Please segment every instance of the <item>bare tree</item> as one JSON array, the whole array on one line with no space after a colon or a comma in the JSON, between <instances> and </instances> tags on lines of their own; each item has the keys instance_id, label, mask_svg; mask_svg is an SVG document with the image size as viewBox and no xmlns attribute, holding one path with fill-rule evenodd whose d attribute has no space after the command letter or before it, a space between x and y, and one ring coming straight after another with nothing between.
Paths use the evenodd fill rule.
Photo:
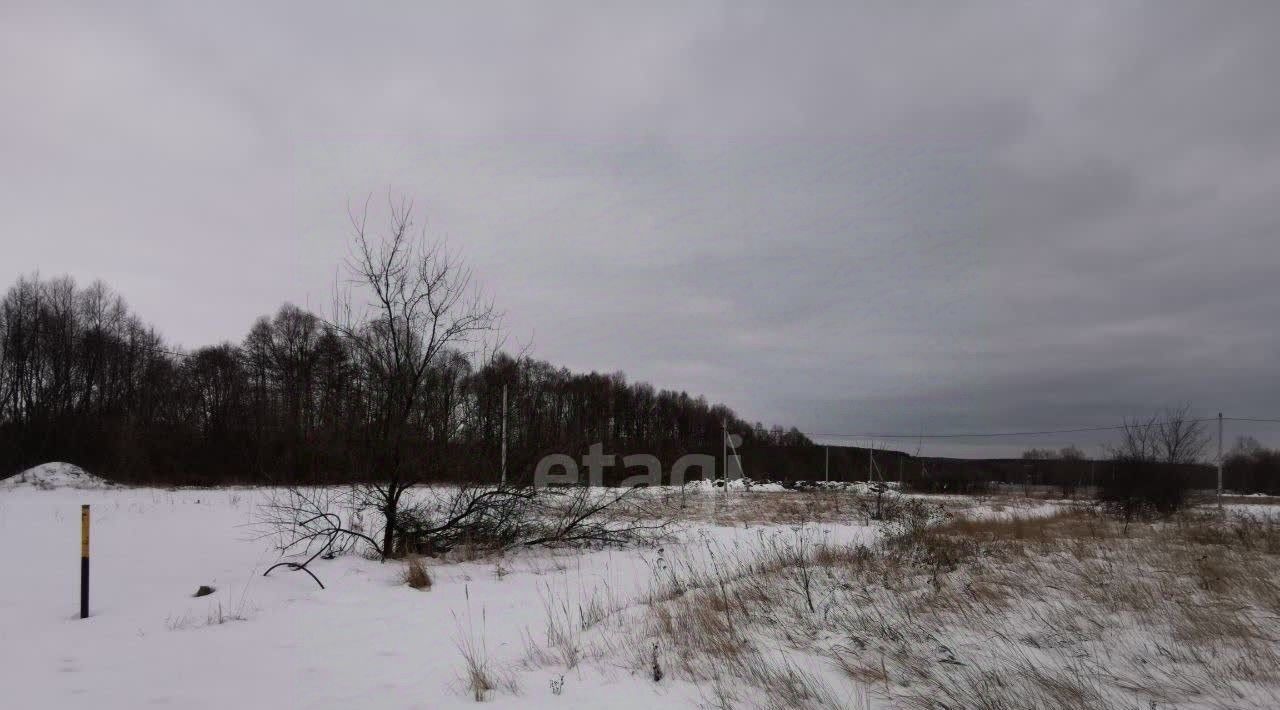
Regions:
<instances>
[{"instance_id":1,"label":"bare tree","mask_svg":"<svg viewBox=\"0 0 1280 710\"><path fill-rule=\"evenodd\" d=\"M1180 509L1185 502L1188 483L1183 465L1197 462L1210 440L1202 422L1191 417L1189 404L1169 408L1149 418L1126 420L1121 429L1120 441L1110 448L1111 471L1099 490L1099 498L1128 522L1137 515L1150 513L1167 514Z\"/></svg>"},{"instance_id":2,"label":"bare tree","mask_svg":"<svg viewBox=\"0 0 1280 710\"><path fill-rule=\"evenodd\" d=\"M1120 442L1116 445L1110 447L1109 452L1112 458L1117 460L1146 461L1157 461L1159 448L1158 441L1158 429L1159 425L1158 416L1154 416L1146 419L1135 418L1131 419L1126 418L1121 429Z\"/></svg>"},{"instance_id":3,"label":"bare tree","mask_svg":"<svg viewBox=\"0 0 1280 710\"><path fill-rule=\"evenodd\" d=\"M1204 422L1191 416L1189 403L1167 408L1156 424L1154 433L1155 443L1160 459L1165 463L1178 464L1187 464L1199 461L1210 440Z\"/></svg>"},{"instance_id":4,"label":"bare tree","mask_svg":"<svg viewBox=\"0 0 1280 710\"><path fill-rule=\"evenodd\" d=\"M501 317L473 285L471 270L454 259L441 242L430 240L423 231L414 232L414 206L409 200L389 198L386 230L379 235L369 226L367 201L363 213L350 215L355 234L348 266L353 285L368 297L365 303L354 307L349 296L339 298L337 326L359 352L373 384L371 429L368 439L367 484L361 487L359 503L377 509L383 517L381 552L385 557L397 549L398 517L404 492L428 478L431 462L429 452L419 451L424 440L445 441L454 424L448 409L423 416L423 405L438 379L431 375L452 356L477 352L483 339L496 330Z\"/></svg>"}]
</instances>

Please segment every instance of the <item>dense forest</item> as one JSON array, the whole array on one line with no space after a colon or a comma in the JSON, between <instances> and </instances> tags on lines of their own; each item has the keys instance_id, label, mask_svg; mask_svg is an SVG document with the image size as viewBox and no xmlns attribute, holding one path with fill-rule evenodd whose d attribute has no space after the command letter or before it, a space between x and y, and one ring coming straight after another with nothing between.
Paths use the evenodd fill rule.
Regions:
<instances>
[{"instance_id":1,"label":"dense forest","mask_svg":"<svg viewBox=\"0 0 1280 710\"><path fill-rule=\"evenodd\" d=\"M66 460L123 481L172 483L331 482L378 476L376 460L367 455L377 432L378 410L388 399L389 376L379 358L357 334L290 304L252 324L243 340L179 352L126 306L124 299L100 282L81 288L71 279L28 277L11 286L0 303L0 476L47 460ZM479 359L447 348L431 357L407 416L409 447L419 453L410 463L424 480L492 480L500 471L503 387L508 389L508 468L516 475L528 472L542 453L564 451L576 455L596 441L617 452L647 451L668 461L689 450L719 450L723 428L754 445L792 446L810 444L798 431L749 424L724 405L708 403L704 398L628 381L622 373L578 374L529 357L497 353Z\"/></svg>"}]
</instances>

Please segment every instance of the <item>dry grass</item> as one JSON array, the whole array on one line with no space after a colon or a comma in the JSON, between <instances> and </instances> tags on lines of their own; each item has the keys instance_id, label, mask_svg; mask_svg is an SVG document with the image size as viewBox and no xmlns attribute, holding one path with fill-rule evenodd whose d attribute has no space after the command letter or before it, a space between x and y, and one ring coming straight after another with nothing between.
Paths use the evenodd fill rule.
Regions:
<instances>
[{"instance_id":1,"label":"dry grass","mask_svg":"<svg viewBox=\"0 0 1280 710\"><path fill-rule=\"evenodd\" d=\"M463 637L455 643L464 661L464 666L461 681L466 693L476 702L483 702L491 699L495 692L502 691L515 695L519 693L519 687L512 672L501 671L492 665L485 646L470 637Z\"/></svg>"},{"instance_id":2,"label":"dry grass","mask_svg":"<svg viewBox=\"0 0 1280 710\"><path fill-rule=\"evenodd\" d=\"M804 525L818 523L861 525L871 524L876 507L876 498L873 494L837 489L816 489L801 492L793 491L782 492L753 490L712 491L702 490L689 492L685 497L678 492L668 492L654 498L654 504L645 512L660 514L679 522L702 523L739 527ZM996 506L1010 514L1044 505L1044 501L1010 496L990 496L982 498L936 495L910 497L928 501L957 513L983 506ZM898 505L903 499L894 493L884 495L882 506Z\"/></svg>"},{"instance_id":3,"label":"dry grass","mask_svg":"<svg viewBox=\"0 0 1280 710\"><path fill-rule=\"evenodd\" d=\"M804 491L775 492L771 491L699 491L689 493L683 500L678 492L663 494L660 509L678 521L745 527L786 525L829 524L868 525L873 523L877 503L875 494L843 489L815 489ZM909 500L923 501L957 515L993 512L1005 516L1033 517L1048 505L1066 505L1066 501L1046 495L1028 497L1014 492L994 492L977 496L962 496L942 494L886 494L879 503L884 507L899 506Z\"/></svg>"},{"instance_id":4,"label":"dry grass","mask_svg":"<svg viewBox=\"0 0 1280 710\"><path fill-rule=\"evenodd\" d=\"M402 582L415 589L422 590L428 590L433 586L433 581L425 563L420 556L413 555L405 558L405 566L402 578Z\"/></svg>"},{"instance_id":5,"label":"dry grass","mask_svg":"<svg viewBox=\"0 0 1280 710\"><path fill-rule=\"evenodd\" d=\"M465 620L455 617L456 631L454 643L463 660L463 669L460 675L460 683L465 694L477 702L489 701L496 692L502 691L512 695L519 695L520 689L515 674L509 669L496 666L490 658L486 638L487 615L481 609L480 628L476 629L470 605L469 589L466 593L467 604Z\"/></svg>"},{"instance_id":6,"label":"dry grass","mask_svg":"<svg viewBox=\"0 0 1280 710\"><path fill-rule=\"evenodd\" d=\"M727 492L721 489L712 491L704 490L691 491L684 495L678 492L667 492L654 499L655 505L646 512L670 517L681 522L711 523L738 527L760 525L788 525L818 522L845 523L855 524L865 518L859 504L862 497L852 492L837 490L818 490L801 493L791 492L751 491L734 490Z\"/></svg>"},{"instance_id":7,"label":"dry grass","mask_svg":"<svg viewBox=\"0 0 1280 710\"><path fill-rule=\"evenodd\" d=\"M1280 506L1280 496L1248 495L1236 495L1224 494L1222 499L1225 504L1236 505L1275 506ZM1206 504L1211 504L1215 502L1214 496L1204 496L1202 502Z\"/></svg>"},{"instance_id":8,"label":"dry grass","mask_svg":"<svg viewBox=\"0 0 1280 710\"><path fill-rule=\"evenodd\" d=\"M698 683L713 707L836 708L875 700L895 708L1059 708L1083 710L1183 706L1222 708L1280 707L1280 640L1275 630L1280 611L1280 524L1269 518L1188 513L1163 522L1124 525L1083 508L1035 518L1005 513L1000 519L949 518L919 506L883 528L883 537L873 545L832 545L811 527L763 529L750 549L725 550L710 543L689 546L655 568L651 590L633 606L614 604L573 630L578 654L621 655L636 674L661 666L664 676Z\"/></svg>"}]
</instances>

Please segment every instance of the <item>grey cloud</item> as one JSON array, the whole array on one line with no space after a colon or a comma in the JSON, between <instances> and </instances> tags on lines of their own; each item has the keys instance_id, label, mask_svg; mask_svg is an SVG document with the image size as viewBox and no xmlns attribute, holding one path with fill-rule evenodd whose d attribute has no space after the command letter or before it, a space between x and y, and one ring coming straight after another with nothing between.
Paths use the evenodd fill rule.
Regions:
<instances>
[{"instance_id":1,"label":"grey cloud","mask_svg":"<svg viewBox=\"0 0 1280 710\"><path fill-rule=\"evenodd\" d=\"M1273 90L1280 8L1271 3L850 4L748 4L733 2L600 8L566 3L362 7L350 4L64 7L8 4L0 21L2 280L37 269L108 281L162 331L187 346L241 337L253 318L288 299L322 309L346 247L348 203L390 189L416 196L428 229L462 250L505 311L515 340L533 339L536 355L574 368L612 370L726 401L746 416L821 432L1055 428L1097 424L1184 399L1206 410L1280 415L1275 318L1280 186L1280 95ZM924 453L1008 453L1026 441L929 443ZM1280 444L1280 427L1261 437Z\"/></svg>"}]
</instances>

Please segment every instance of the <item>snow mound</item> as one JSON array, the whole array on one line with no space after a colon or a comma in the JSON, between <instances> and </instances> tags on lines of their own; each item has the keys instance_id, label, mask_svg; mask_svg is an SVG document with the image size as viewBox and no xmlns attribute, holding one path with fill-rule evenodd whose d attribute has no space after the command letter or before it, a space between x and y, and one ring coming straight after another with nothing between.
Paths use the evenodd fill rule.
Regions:
<instances>
[{"instance_id":1,"label":"snow mound","mask_svg":"<svg viewBox=\"0 0 1280 710\"><path fill-rule=\"evenodd\" d=\"M0 488L31 487L46 490L63 488L80 489L104 489L116 487L113 483L103 478L89 473L74 464L62 462L50 462L33 467L0 482Z\"/></svg>"}]
</instances>

